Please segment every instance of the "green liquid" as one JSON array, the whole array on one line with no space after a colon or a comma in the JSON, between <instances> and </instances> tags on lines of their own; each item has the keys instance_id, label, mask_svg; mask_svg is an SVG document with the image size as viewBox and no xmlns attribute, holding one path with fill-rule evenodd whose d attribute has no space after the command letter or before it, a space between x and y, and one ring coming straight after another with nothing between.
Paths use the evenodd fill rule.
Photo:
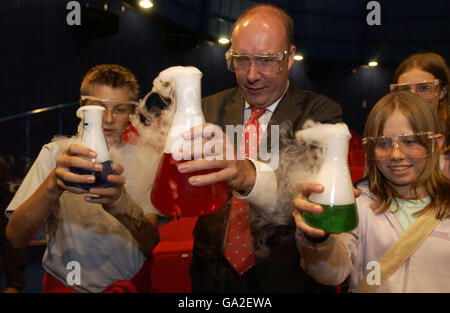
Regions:
<instances>
[{"instance_id":1,"label":"green liquid","mask_svg":"<svg viewBox=\"0 0 450 313\"><path fill-rule=\"evenodd\" d=\"M330 233L338 233L347 232L355 229L358 224L358 216L355 204L343 205L339 205L333 206L321 204L323 208L323 214L315 214L303 212L303 218L307 224L313 227L318 228Z\"/></svg>"}]
</instances>

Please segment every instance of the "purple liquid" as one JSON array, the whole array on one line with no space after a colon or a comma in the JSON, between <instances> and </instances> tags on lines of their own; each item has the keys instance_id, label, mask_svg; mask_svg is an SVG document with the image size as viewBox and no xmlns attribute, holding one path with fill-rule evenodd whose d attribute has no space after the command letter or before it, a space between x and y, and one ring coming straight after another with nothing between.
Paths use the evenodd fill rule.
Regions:
<instances>
[{"instance_id":1,"label":"purple liquid","mask_svg":"<svg viewBox=\"0 0 450 313\"><path fill-rule=\"evenodd\" d=\"M95 188L104 188L111 187L114 185L106 180L109 174L116 174L112 169L112 161L107 161L102 163L103 168L101 172L97 171L86 170L84 169L72 167L69 169L74 173L80 175L91 175L95 176L95 182L90 184L84 183L77 183L71 182L67 184L77 187L84 189Z\"/></svg>"}]
</instances>

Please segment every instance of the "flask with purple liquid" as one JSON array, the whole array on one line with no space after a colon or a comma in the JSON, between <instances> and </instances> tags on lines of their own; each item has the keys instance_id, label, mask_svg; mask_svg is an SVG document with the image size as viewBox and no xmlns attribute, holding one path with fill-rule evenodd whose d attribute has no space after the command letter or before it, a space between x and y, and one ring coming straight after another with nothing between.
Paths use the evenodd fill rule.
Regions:
<instances>
[{"instance_id":1,"label":"flask with purple liquid","mask_svg":"<svg viewBox=\"0 0 450 313\"><path fill-rule=\"evenodd\" d=\"M102 127L102 118L105 107L94 105L81 106L77 111L77 116L83 120L83 124L82 145L91 149L97 153L97 157L90 160L94 162L101 163L103 167L101 172L72 167L70 169L73 173L81 175L91 175L95 176L95 182L90 184L84 183L70 183L74 186L85 189L94 188L100 188L111 187L112 183L108 182L106 178L110 174L114 174L112 167L112 162Z\"/></svg>"}]
</instances>

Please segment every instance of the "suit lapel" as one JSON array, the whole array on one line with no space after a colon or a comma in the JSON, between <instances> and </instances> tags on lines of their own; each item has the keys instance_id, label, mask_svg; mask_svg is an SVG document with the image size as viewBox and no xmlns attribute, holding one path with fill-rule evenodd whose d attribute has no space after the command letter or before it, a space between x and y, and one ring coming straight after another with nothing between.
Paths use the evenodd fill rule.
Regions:
<instances>
[{"instance_id":1,"label":"suit lapel","mask_svg":"<svg viewBox=\"0 0 450 313\"><path fill-rule=\"evenodd\" d=\"M231 99L229 104L225 107L225 115L223 120L224 124L222 126L224 130L226 125L241 125L243 124L244 116L244 99L241 93L237 87L235 93Z\"/></svg>"},{"instance_id":2,"label":"suit lapel","mask_svg":"<svg viewBox=\"0 0 450 313\"><path fill-rule=\"evenodd\" d=\"M288 128L288 133L285 135L293 136L293 125L286 124L286 122L291 122L297 120L300 115L302 114L301 105L300 105L303 101L304 97L303 93L296 92L292 82L290 82L290 86L283 97L280 102L275 109L269 122L267 130L262 140L265 140L267 143L268 151L270 151L271 143L272 126L276 125L279 126L279 132L280 134Z\"/></svg>"},{"instance_id":3,"label":"suit lapel","mask_svg":"<svg viewBox=\"0 0 450 313\"><path fill-rule=\"evenodd\" d=\"M273 113L268 125L268 127L262 138L261 143L264 147L267 147L267 152L270 152L271 148L271 127L278 124L280 132L286 129L285 122L288 121L295 121L302 114L301 105L304 99L304 94L298 91L297 92L291 81L288 89ZM226 131L226 125L243 125L244 115L244 99L238 87L225 108L225 115L222 121L223 123L221 126L224 131ZM293 136L293 125L287 125L288 133L285 135ZM236 137L234 142L239 144L241 139ZM273 135L278 134L275 131Z\"/></svg>"},{"instance_id":4,"label":"suit lapel","mask_svg":"<svg viewBox=\"0 0 450 313\"><path fill-rule=\"evenodd\" d=\"M281 125L283 121L290 120L296 120L300 116L302 112L299 105L303 100L304 96L296 92L291 81L288 89L273 113L273 114L269 123L269 127L273 125Z\"/></svg>"}]
</instances>

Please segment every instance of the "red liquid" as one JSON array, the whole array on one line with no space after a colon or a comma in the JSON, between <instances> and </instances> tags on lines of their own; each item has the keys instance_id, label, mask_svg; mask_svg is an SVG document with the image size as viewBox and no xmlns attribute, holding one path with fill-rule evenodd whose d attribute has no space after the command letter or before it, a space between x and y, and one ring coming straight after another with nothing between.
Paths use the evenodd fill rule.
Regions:
<instances>
[{"instance_id":1,"label":"red liquid","mask_svg":"<svg viewBox=\"0 0 450 313\"><path fill-rule=\"evenodd\" d=\"M151 200L154 206L162 213L170 216L185 217L190 217L208 215L213 213L222 208L227 202L229 195L229 190L227 184L222 182L207 186L195 187L189 184L188 179L192 176L208 174L217 171L216 169L210 170L204 170L187 174L182 174L178 172L177 165L186 161L175 161L170 154L165 153L161 159L151 193Z\"/></svg>"}]
</instances>

